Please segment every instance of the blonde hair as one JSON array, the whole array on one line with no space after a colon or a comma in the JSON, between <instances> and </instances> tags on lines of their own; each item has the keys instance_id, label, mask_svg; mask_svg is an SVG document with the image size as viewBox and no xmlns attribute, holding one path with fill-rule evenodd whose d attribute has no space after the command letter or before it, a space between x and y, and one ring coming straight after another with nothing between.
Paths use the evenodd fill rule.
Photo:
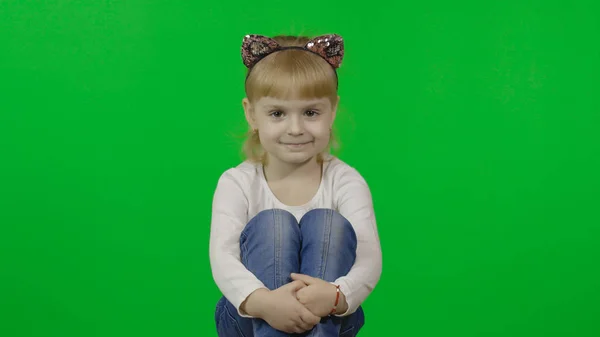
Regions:
<instances>
[{"instance_id":1,"label":"blonde hair","mask_svg":"<svg viewBox=\"0 0 600 337\"><path fill-rule=\"evenodd\" d=\"M333 107L337 102L337 74L331 65L321 57L309 51L294 48L281 50L268 55L253 66L247 75L245 86L246 95L251 104L263 97L270 97L304 99L328 97ZM266 154L260 143L258 132L250 129L243 145L242 151L246 159L253 162L265 162ZM272 38L283 47L303 47L311 38L299 36L277 36ZM337 149L338 145L332 129L328 148L316 157L319 162L325 161L332 148Z\"/></svg>"}]
</instances>

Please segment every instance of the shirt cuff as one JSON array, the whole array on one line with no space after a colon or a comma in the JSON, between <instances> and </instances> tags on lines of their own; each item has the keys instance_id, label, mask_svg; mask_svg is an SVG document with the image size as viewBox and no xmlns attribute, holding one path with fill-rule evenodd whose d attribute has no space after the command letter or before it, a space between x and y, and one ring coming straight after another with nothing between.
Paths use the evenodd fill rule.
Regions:
<instances>
[{"instance_id":1,"label":"shirt cuff","mask_svg":"<svg viewBox=\"0 0 600 337\"><path fill-rule=\"evenodd\" d=\"M244 314L241 310L241 304L255 291L262 288L267 289L262 283L256 283L244 288L239 294L238 298L237 298L235 303L231 302L237 310L238 314L242 317L247 318L256 318L245 313Z\"/></svg>"}]
</instances>

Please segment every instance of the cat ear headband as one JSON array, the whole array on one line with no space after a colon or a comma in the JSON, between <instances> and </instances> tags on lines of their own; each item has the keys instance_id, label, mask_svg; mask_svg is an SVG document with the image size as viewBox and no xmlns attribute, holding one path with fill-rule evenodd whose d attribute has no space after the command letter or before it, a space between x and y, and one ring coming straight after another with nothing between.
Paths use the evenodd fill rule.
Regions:
<instances>
[{"instance_id":1,"label":"cat ear headband","mask_svg":"<svg viewBox=\"0 0 600 337\"><path fill-rule=\"evenodd\" d=\"M344 53L344 45L342 37L336 34L321 35L310 40L306 45L301 47L297 46L291 46L285 47L281 46L273 39L260 35L253 34L244 36L241 51L243 62L247 68L251 69L261 59L274 52L287 49L299 49L308 51L316 54L320 56L324 59L335 69L340 68Z\"/></svg>"}]
</instances>

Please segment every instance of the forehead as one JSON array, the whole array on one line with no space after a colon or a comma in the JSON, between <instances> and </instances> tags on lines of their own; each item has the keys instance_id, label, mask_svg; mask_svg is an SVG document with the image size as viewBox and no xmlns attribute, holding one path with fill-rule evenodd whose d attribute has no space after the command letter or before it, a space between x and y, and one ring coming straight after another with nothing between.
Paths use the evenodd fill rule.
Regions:
<instances>
[{"instance_id":1,"label":"forehead","mask_svg":"<svg viewBox=\"0 0 600 337\"><path fill-rule=\"evenodd\" d=\"M256 103L257 106L262 107L282 107L290 109L303 108L314 106L319 106L323 108L329 108L331 105L329 98L326 97L310 99L285 99L273 97L261 97Z\"/></svg>"}]
</instances>

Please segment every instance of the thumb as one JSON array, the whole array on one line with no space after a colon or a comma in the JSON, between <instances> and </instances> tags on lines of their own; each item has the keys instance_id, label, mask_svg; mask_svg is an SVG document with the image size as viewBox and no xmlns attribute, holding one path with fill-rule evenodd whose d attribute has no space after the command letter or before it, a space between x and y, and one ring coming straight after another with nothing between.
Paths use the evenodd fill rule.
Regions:
<instances>
[{"instance_id":1,"label":"thumb","mask_svg":"<svg viewBox=\"0 0 600 337\"><path fill-rule=\"evenodd\" d=\"M291 276L292 280L298 280L302 281L307 285L314 283L313 278L307 275L301 274L292 273Z\"/></svg>"}]
</instances>

